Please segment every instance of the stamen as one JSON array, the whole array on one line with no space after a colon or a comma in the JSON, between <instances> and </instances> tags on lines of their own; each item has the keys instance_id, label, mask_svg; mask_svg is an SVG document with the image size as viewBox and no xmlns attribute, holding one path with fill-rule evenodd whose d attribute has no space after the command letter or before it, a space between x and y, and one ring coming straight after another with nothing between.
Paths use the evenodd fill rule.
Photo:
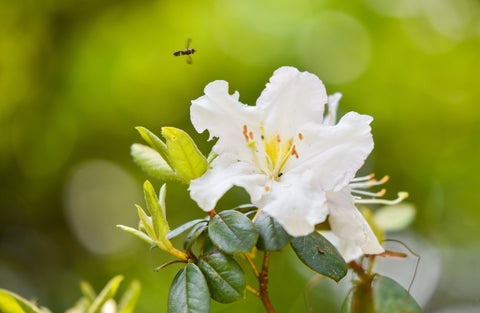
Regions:
<instances>
[{"instance_id":1,"label":"stamen","mask_svg":"<svg viewBox=\"0 0 480 313\"><path fill-rule=\"evenodd\" d=\"M298 133L298 136L300 140L303 140L303 136L302 133Z\"/></svg>"},{"instance_id":2,"label":"stamen","mask_svg":"<svg viewBox=\"0 0 480 313\"><path fill-rule=\"evenodd\" d=\"M402 201L408 197L408 192L399 192L397 198L393 200L375 199L361 199L355 200L355 203L368 204L383 204L392 205L400 203Z\"/></svg>"},{"instance_id":3,"label":"stamen","mask_svg":"<svg viewBox=\"0 0 480 313\"><path fill-rule=\"evenodd\" d=\"M350 192L373 197L381 197L386 194L386 189L383 189L378 192L374 193L375 192L370 192L362 190L358 190L352 189L350 190L352 191Z\"/></svg>"},{"instance_id":4,"label":"stamen","mask_svg":"<svg viewBox=\"0 0 480 313\"><path fill-rule=\"evenodd\" d=\"M276 137L277 142L279 142L280 144L281 140L280 136L278 133Z\"/></svg>"},{"instance_id":5,"label":"stamen","mask_svg":"<svg viewBox=\"0 0 480 313\"><path fill-rule=\"evenodd\" d=\"M349 184L351 188L369 188L369 187L381 185L385 183L389 180L389 176L387 175L385 175L382 179L378 180L374 179L366 181L354 183Z\"/></svg>"},{"instance_id":6,"label":"stamen","mask_svg":"<svg viewBox=\"0 0 480 313\"><path fill-rule=\"evenodd\" d=\"M250 131L249 133L249 137L252 141L253 139L253 132Z\"/></svg>"},{"instance_id":7,"label":"stamen","mask_svg":"<svg viewBox=\"0 0 480 313\"><path fill-rule=\"evenodd\" d=\"M298 159L299 158L298 154L295 149L295 145L293 145L291 155L293 155Z\"/></svg>"},{"instance_id":8,"label":"stamen","mask_svg":"<svg viewBox=\"0 0 480 313\"><path fill-rule=\"evenodd\" d=\"M351 181L351 182L355 182L364 181L372 179L375 175L376 174L372 173L366 176L353 178Z\"/></svg>"},{"instance_id":9,"label":"stamen","mask_svg":"<svg viewBox=\"0 0 480 313\"><path fill-rule=\"evenodd\" d=\"M269 186L265 186L265 191L267 191L267 193L270 189L270 187Z\"/></svg>"}]
</instances>

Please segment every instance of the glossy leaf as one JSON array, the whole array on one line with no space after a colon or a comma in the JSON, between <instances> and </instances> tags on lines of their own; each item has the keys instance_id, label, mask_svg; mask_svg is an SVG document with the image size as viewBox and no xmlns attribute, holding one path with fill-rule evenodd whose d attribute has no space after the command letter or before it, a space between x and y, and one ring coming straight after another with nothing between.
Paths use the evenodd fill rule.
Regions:
<instances>
[{"instance_id":1,"label":"glossy leaf","mask_svg":"<svg viewBox=\"0 0 480 313\"><path fill-rule=\"evenodd\" d=\"M150 131L147 129L143 127L136 127L137 130L145 141L154 149L155 149L169 166L173 170L173 166L169 158L168 152L167 150L167 146L163 141Z\"/></svg>"},{"instance_id":2,"label":"glossy leaf","mask_svg":"<svg viewBox=\"0 0 480 313\"><path fill-rule=\"evenodd\" d=\"M122 296L119 302L117 313L133 313L135 309L138 299L140 295L141 287L140 282L137 280L133 280L130 284L127 289Z\"/></svg>"},{"instance_id":3,"label":"glossy leaf","mask_svg":"<svg viewBox=\"0 0 480 313\"><path fill-rule=\"evenodd\" d=\"M41 309L34 304L20 296L14 293L4 289L0 289L0 312L5 313L42 313Z\"/></svg>"},{"instance_id":4,"label":"glossy leaf","mask_svg":"<svg viewBox=\"0 0 480 313\"><path fill-rule=\"evenodd\" d=\"M207 161L203 155L199 150L191 137L185 131L172 127L165 127L161 129L163 135L166 140L167 150L173 167L178 177L188 184L191 180L199 177L205 173L207 169Z\"/></svg>"},{"instance_id":5,"label":"glossy leaf","mask_svg":"<svg viewBox=\"0 0 480 313\"><path fill-rule=\"evenodd\" d=\"M207 221L204 219L196 219L185 223L171 231L166 235L167 239L171 239L179 235L187 230L192 227L202 222L206 223Z\"/></svg>"},{"instance_id":6,"label":"glossy leaf","mask_svg":"<svg viewBox=\"0 0 480 313\"><path fill-rule=\"evenodd\" d=\"M147 146L139 144L133 144L131 147L131 154L135 162L145 170L149 174L155 177L163 179L179 179L173 170L157 151Z\"/></svg>"},{"instance_id":7,"label":"glossy leaf","mask_svg":"<svg viewBox=\"0 0 480 313\"><path fill-rule=\"evenodd\" d=\"M222 303L230 303L245 297L246 281L245 275L241 267L233 257L222 252L215 247L207 236L205 242L203 256L200 257L198 264L206 279L210 292L211 297L215 300Z\"/></svg>"},{"instance_id":8,"label":"glossy leaf","mask_svg":"<svg viewBox=\"0 0 480 313\"><path fill-rule=\"evenodd\" d=\"M104 288L99 294L94 301L88 310L87 313L100 313L101 311L102 306L104 305L106 301L114 297L117 291L119 286L123 279L123 276L119 275L110 280Z\"/></svg>"},{"instance_id":9,"label":"glossy leaf","mask_svg":"<svg viewBox=\"0 0 480 313\"><path fill-rule=\"evenodd\" d=\"M190 263L178 272L170 288L168 300L168 313L206 313L210 312L210 297L207 284L203 275L199 268L194 263Z\"/></svg>"},{"instance_id":10,"label":"glossy leaf","mask_svg":"<svg viewBox=\"0 0 480 313\"><path fill-rule=\"evenodd\" d=\"M262 213L256 218L254 223L257 229L259 234L259 238L257 244L257 249L265 251L278 251L282 249L292 238L275 219L264 213Z\"/></svg>"},{"instance_id":11,"label":"glossy leaf","mask_svg":"<svg viewBox=\"0 0 480 313\"><path fill-rule=\"evenodd\" d=\"M311 269L318 273L330 278L338 282L342 278L347 274L347 265L341 255L337 250L330 242L317 232L314 232L307 236L292 238L291 245L300 260Z\"/></svg>"},{"instance_id":12,"label":"glossy leaf","mask_svg":"<svg viewBox=\"0 0 480 313\"><path fill-rule=\"evenodd\" d=\"M258 238L258 233L256 227L249 219L239 212L231 210L227 210L219 213L212 218L208 227L209 236L215 245L221 250L227 253L233 254L234 253L242 253L251 251L255 244Z\"/></svg>"},{"instance_id":13,"label":"glossy leaf","mask_svg":"<svg viewBox=\"0 0 480 313\"><path fill-rule=\"evenodd\" d=\"M373 280L372 284L375 313L387 313L391 312L402 313L418 313L422 312L421 308L407 290L393 280L387 277L379 275L376 275Z\"/></svg>"},{"instance_id":14,"label":"glossy leaf","mask_svg":"<svg viewBox=\"0 0 480 313\"><path fill-rule=\"evenodd\" d=\"M199 223L194 227L188 235L184 243L184 248L189 251L191 247L204 232L207 229L208 225L207 223Z\"/></svg>"}]
</instances>

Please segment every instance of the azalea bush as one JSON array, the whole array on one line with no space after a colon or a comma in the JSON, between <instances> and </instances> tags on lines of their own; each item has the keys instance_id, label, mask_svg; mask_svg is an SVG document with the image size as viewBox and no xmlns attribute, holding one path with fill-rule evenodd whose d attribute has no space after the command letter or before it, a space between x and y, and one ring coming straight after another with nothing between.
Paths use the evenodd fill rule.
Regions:
<instances>
[{"instance_id":1,"label":"azalea bush","mask_svg":"<svg viewBox=\"0 0 480 313\"><path fill-rule=\"evenodd\" d=\"M400 192L397 199L389 200L382 199L386 189L374 192L367 189L384 184L388 179L388 175L378 181L371 175L356 178L357 171L361 168L374 146L370 124L374 120L371 116L350 112L337 121L337 108L342 94L338 93L328 96L322 81L313 74L290 67L282 67L275 72L254 106L249 106L240 102L238 91L230 95L227 81L214 81L205 87L205 94L192 102L190 112L193 125L200 134L208 129L210 139L218 139L206 158L187 133L177 128L162 127L163 140L145 128L137 127L138 131L148 145L134 144L131 149L134 159L146 172L162 180L176 180L188 186L191 197L206 214L204 219L191 220L171 230L166 217L166 185L161 186L159 196L149 181L144 184L146 210L137 206L140 222L138 228L118 225L124 230L177 258L161 266L157 270L174 263L185 263L173 280L168 297L168 312L210 312L210 298L221 303L231 303L245 298L247 292L257 296L263 303L267 312L274 312L275 305L270 301L268 289L270 258L282 256L278 252L291 247L302 262L313 271L338 282L345 277L349 268L355 273L353 287L343 305L342 312L419 312L420 308L406 290L391 279L374 273L372 269L376 257L408 257L402 253L387 251L381 246L386 228L376 216L383 211L383 220L388 220L390 210L385 207L375 212L364 205L395 205L407 197L407 193ZM217 207L217 203L232 186L244 188L250 196L251 202L232 208ZM174 247L170 239L184 235L183 247ZM247 281L245 271L252 271L258 282Z\"/></svg>"},{"instance_id":2,"label":"azalea bush","mask_svg":"<svg viewBox=\"0 0 480 313\"><path fill-rule=\"evenodd\" d=\"M142 127L136 128L147 144L133 144L130 151L134 159L148 174L162 181L176 181L185 184L192 198L205 213L204 218L187 221L182 225L172 228L167 219L167 184L153 184L147 180L143 185L145 204L136 206L140 222L137 227L118 225L121 229L174 257L154 270L159 271L172 264L183 264L170 285L167 305L169 313L210 313L211 299L225 304L243 300L249 293L259 298L268 313L274 312L281 303L272 303L269 296L269 276L282 274L269 271L270 259L282 257L281 250L292 249L307 268L336 282L344 279L349 270L353 273L352 288L343 303L342 312L421 312L420 307L405 289L392 279L375 273L373 264L378 257L401 258L412 256L399 251L386 251L383 246L386 230L406 227L413 217L411 210L396 206L409 195L399 191L397 199L383 199L386 190L378 186L386 184L388 176L376 180L374 175L355 176L374 147L370 124L372 116L351 112L336 120L341 93L328 96L322 81L313 74L290 67L283 67L275 71L254 107L241 103L238 91L230 95L227 81L214 81L205 87L205 94L192 102L190 112L193 125L199 133L208 130L211 139L217 139L212 151L203 154L189 134L179 128L163 127L161 137ZM98 296L88 284L82 284L83 297L69 312L133 312L139 291L139 284L133 282L118 305L112 300L122 278L116 276ZM0 309L4 312L49 312L15 294L0 290ZM234 207L221 207L217 203L232 186L242 187L250 196L250 202ZM175 246L171 240L180 236L183 246Z\"/></svg>"}]
</instances>

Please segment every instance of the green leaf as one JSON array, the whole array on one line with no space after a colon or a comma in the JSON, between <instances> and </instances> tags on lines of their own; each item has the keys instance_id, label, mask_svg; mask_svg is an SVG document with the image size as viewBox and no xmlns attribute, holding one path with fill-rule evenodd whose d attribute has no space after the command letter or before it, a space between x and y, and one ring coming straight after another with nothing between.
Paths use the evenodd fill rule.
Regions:
<instances>
[{"instance_id":1,"label":"green leaf","mask_svg":"<svg viewBox=\"0 0 480 313\"><path fill-rule=\"evenodd\" d=\"M206 223L208 221L204 219L196 219L185 223L178 227L168 233L166 237L167 239L171 239L179 235L187 230L192 227L202 222Z\"/></svg>"},{"instance_id":2,"label":"green leaf","mask_svg":"<svg viewBox=\"0 0 480 313\"><path fill-rule=\"evenodd\" d=\"M186 239L185 238L184 247L186 251L190 250L191 246L196 242L200 235L202 235L205 230L207 229L208 225L207 223L200 223L195 226L188 235Z\"/></svg>"},{"instance_id":3,"label":"green leaf","mask_svg":"<svg viewBox=\"0 0 480 313\"><path fill-rule=\"evenodd\" d=\"M412 296L403 287L393 280L387 277L379 275L375 275L372 283L374 307L376 313L387 313L391 312L402 313L419 313L423 311Z\"/></svg>"},{"instance_id":4,"label":"green leaf","mask_svg":"<svg viewBox=\"0 0 480 313\"><path fill-rule=\"evenodd\" d=\"M123 276L119 275L111 279L104 288L99 294L90 307L87 312L88 313L100 313L101 311L102 306L104 305L106 301L114 297L116 293L119 286L123 279Z\"/></svg>"},{"instance_id":5,"label":"green leaf","mask_svg":"<svg viewBox=\"0 0 480 313\"><path fill-rule=\"evenodd\" d=\"M249 219L239 212L231 210L225 210L215 215L211 220L208 227L209 235L215 245L221 250L227 253L233 254L234 253L242 253L251 251L255 244L258 238L258 233L256 227Z\"/></svg>"},{"instance_id":6,"label":"green leaf","mask_svg":"<svg viewBox=\"0 0 480 313\"><path fill-rule=\"evenodd\" d=\"M157 136L147 129L143 127L136 127L137 130L145 141L154 149L157 151L166 162L169 166L169 167L173 169L173 166L169 157L167 149L167 145L160 139Z\"/></svg>"},{"instance_id":7,"label":"green leaf","mask_svg":"<svg viewBox=\"0 0 480 313\"><path fill-rule=\"evenodd\" d=\"M246 281L245 274L241 267L233 257L218 250L211 242L207 235L205 242L203 256L200 257L198 264L206 279L210 292L211 297L215 300L221 303L230 303L245 297Z\"/></svg>"},{"instance_id":8,"label":"green leaf","mask_svg":"<svg viewBox=\"0 0 480 313\"><path fill-rule=\"evenodd\" d=\"M210 312L210 297L207 284L203 275L199 268L194 263L189 263L188 265L178 272L171 286L168 298L168 313L206 313Z\"/></svg>"},{"instance_id":9,"label":"green leaf","mask_svg":"<svg viewBox=\"0 0 480 313\"><path fill-rule=\"evenodd\" d=\"M144 241L151 245L155 245L156 244L154 240L153 240L147 235L143 232L139 230L127 226L121 225L115 225L124 231L131 234Z\"/></svg>"},{"instance_id":10,"label":"green leaf","mask_svg":"<svg viewBox=\"0 0 480 313\"><path fill-rule=\"evenodd\" d=\"M165 208L161 206L159 200L151 183L147 180L144 184L144 194L148 209L150 213L155 234L157 240L163 241L170 230L167 222L165 218ZM163 206L164 202L165 193L163 190L162 194L163 198ZM164 190L164 187L161 188Z\"/></svg>"},{"instance_id":11,"label":"green leaf","mask_svg":"<svg viewBox=\"0 0 480 313\"><path fill-rule=\"evenodd\" d=\"M152 219L145 212L140 206L136 205L138 214L141 221L141 224L150 238L157 241L157 237L152 224Z\"/></svg>"},{"instance_id":12,"label":"green leaf","mask_svg":"<svg viewBox=\"0 0 480 313\"><path fill-rule=\"evenodd\" d=\"M137 280L133 280L130 284L127 289L122 296L122 297L119 302L117 313L133 313L139 297L140 296L141 286L139 281Z\"/></svg>"},{"instance_id":13,"label":"green leaf","mask_svg":"<svg viewBox=\"0 0 480 313\"><path fill-rule=\"evenodd\" d=\"M307 236L292 238L291 245L300 260L311 269L318 273L330 278L338 282L342 278L347 274L347 265L341 255L337 250L330 242L317 232L314 232Z\"/></svg>"},{"instance_id":14,"label":"green leaf","mask_svg":"<svg viewBox=\"0 0 480 313\"><path fill-rule=\"evenodd\" d=\"M256 218L254 223L257 229L259 234L259 238L257 244L257 249L265 251L278 251L282 249L292 238L275 219L271 217L266 213L262 213Z\"/></svg>"},{"instance_id":15,"label":"green leaf","mask_svg":"<svg viewBox=\"0 0 480 313\"><path fill-rule=\"evenodd\" d=\"M182 130L171 127L162 127L162 133L166 140L167 149L172 165L178 177L188 184L191 180L199 177L205 173L207 169L207 161L198 148L190 136Z\"/></svg>"},{"instance_id":16,"label":"green leaf","mask_svg":"<svg viewBox=\"0 0 480 313\"><path fill-rule=\"evenodd\" d=\"M155 177L162 179L171 179L178 180L177 176L173 170L157 151L147 146L139 144L132 144L131 149L131 154L135 162L139 165L149 174Z\"/></svg>"},{"instance_id":17,"label":"green leaf","mask_svg":"<svg viewBox=\"0 0 480 313\"><path fill-rule=\"evenodd\" d=\"M31 302L20 296L14 293L4 289L0 289L0 312L5 313L42 313L41 309Z\"/></svg>"},{"instance_id":18,"label":"green leaf","mask_svg":"<svg viewBox=\"0 0 480 313\"><path fill-rule=\"evenodd\" d=\"M91 284L85 281L81 281L80 286L82 293L90 302L93 302L97 295Z\"/></svg>"}]
</instances>

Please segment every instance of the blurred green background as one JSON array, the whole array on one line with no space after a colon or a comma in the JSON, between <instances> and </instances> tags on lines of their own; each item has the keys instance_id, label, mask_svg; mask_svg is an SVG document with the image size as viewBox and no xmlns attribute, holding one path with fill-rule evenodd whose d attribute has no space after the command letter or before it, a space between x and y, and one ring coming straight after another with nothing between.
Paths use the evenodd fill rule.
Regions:
<instances>
[{"instance_id":1,"label":"blurred green background","mask_svg":"<svg viewBox=\"0 0 480 313\"><path fill-rule=\"evenodd\" d=\"M0 286L37 300L57 313L65 310L80 297L79 280L88 280L99 290L109 278L121 273L128 279L140 278L143 288L137 312L166 312L167 291L179 266L174 265L156 274L151 270L171 258L115 228L115 224L137 225L135 203L143 205L141 186L147 175L133 163L129 154L130 143L142 141L133 126L144 126L159 134L162 126L176 126L191 133L206 154L210 148L206 134L197 135L189 120L189 102L203 94L204 85L218 78L228 81L232 90L239 90L241 102L253 104L274 70L287 64L316 74L323 80L329 93L342 91L341 113L352 110L373 116L374 150L362 172L391 175L386 198L394 198L399 190L410 191L409 201L417 206L417 216L411 230L389 236L402 239L423 257L412 292L427 312L478 312L480 305L478 282L480 275L480 212L478 202L480 167L480 81L480 2L476 0L364 0L360 1L306 0L287 1L221 0L190 1L115 0L0 0L0 276ZM340 301L320 290L323 282L301 268L288 250L272 260L271 299L279 312L320 312L321 304L331 302L322 312L334 311ZM169 183L167 197L167 213L171 227L204 215L189 198L184 185ZM260 301L248 294L246 300L230 305L214 305L213 312L264 312ZM172 53L183 48L189 36L196 52L192 66ZM248 202L248 195L236 188L221 203L227 206ZM403 266L399 260L384 260L386 268L391 264ZM409 283L411 268L408 264L405 276L399 278ZM157 189L163 182L151 179Z\"/></svg>"}]
</instances>

